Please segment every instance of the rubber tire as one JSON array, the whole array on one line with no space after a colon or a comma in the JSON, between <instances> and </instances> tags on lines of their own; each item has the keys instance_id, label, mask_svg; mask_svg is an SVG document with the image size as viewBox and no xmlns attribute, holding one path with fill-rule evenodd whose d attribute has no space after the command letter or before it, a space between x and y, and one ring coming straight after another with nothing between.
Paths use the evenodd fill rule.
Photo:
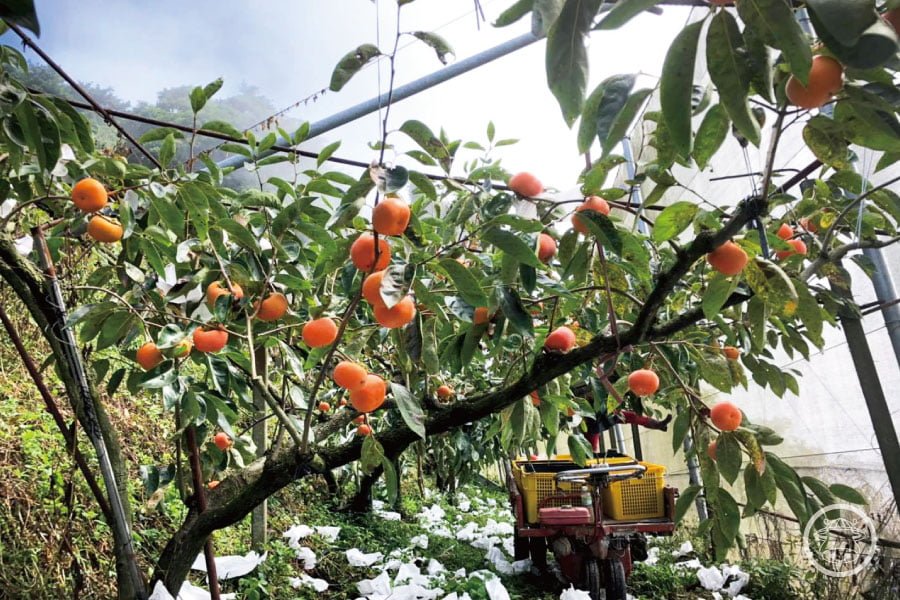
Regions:
<instances>
[{"instance_id":1,"label":"rubber tire","mask_svg":"<svg viewBox=\"0 0 900 600\"><path fill-rule=\"evenodd\" d=\"M529 542L527 538L514 533L514 559L517 561L529 558L530 551L529 550Z\"/></svg>"},{"instance_id":2,"label":"rubber tire","mask_svg":"<svg viewBox=\"0 0 900 600\"><path fill-rule=\"evenodd\" d=\"M601 591L602 587L602 583L598 561L591 556L585 561L584 572L583 586L589 593L592 600L601 600L602 596Z\"/></svg>"},{"instance_id":3,"label":"rubber tire","mask_svg":"<svg viewBox=\"0 0 900 600\"><path fill-rule=\"evenodd\" d=\"M625 573L623 563L618 559L608 559L602 561L603 565L603 578L606 595L606 600L626 600L627 596L627 590Z\"/></svg>"},{"instance_id":4,"label":"rubber tire","mask_svg":"<svg viewBox=\"0 0 900 600\"><path fill-rule=\"evenodd\" d=\"M533 566L541 572L546 572L548 567L547 558L547 541L545 537L528 537L529 551Z\"/></svg>"}]
</instances>

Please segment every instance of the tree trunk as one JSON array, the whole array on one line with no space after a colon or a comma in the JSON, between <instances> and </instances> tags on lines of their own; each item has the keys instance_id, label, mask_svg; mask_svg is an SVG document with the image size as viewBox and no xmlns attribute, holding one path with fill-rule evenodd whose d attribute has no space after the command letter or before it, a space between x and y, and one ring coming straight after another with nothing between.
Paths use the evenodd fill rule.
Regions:
<instances>
[{"instance_id":1,"label":"tree trunk","mask_svg":"<svg viewBox=\"0 0 900 600\"><path fill-rule=\"evenodd\" d=\"M350 512L359 513L366 513L371 511L372 507L372 490L376 482L383 475L383 467L378 466L370 473L364 475L360 482L359 489L345 509Z\"/></svg>"},{"instance_id":2,"label":"tree trunk","mask_svg":"<svg viewBox=\"0 0 900 600\"><path fill-rule=\"evenodd\" d=\"M44 275L29 261L20 256L8 236L0 236L0 277L7 282L29 311L51 348L58 373L66 389L67 395L81 427L100 436L114 477L114 489L117 490L122 510L123 527L117 527L115 523L109 523L114 539L118 598L130 600L146 596L134 555L125 550L131 547L132 540L121 533L123 529L130 532L132 514L128 494L128 475L117 433L110 422L99 393L91 378L89 369L84 369L86 390L72 369L71 359L81 360L76 348L70 349L76 354L71 354L62 347L65 342L60 328L65 326L61 319L64 308L51 303L52 295Z\"/></svg>"}]
</instances>

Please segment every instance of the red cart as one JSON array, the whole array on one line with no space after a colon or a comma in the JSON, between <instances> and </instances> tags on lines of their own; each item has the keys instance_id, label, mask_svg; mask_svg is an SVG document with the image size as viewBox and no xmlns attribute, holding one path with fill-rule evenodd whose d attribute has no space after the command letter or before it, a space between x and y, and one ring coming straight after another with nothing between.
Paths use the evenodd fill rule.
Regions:
<instances>
[{"instance_id":1,"label":"red cart","mask_svg":"<svg viewBox=\"0 0 900 600\"><path fill-rule=\"evenodd\" d=\"M601 590L605 590L607 600L626 600L626 583L634 560L644 560L647 555L646 534L671 535L674 530L674 508L677 490L664 484L665 467L620 456L590 460L585 468L580 468L566 456L534 461L521 459L513 461L509 482L510 500L516 517L515 558L521 560L530 557L534 566L543 572L547 570L547 550L552 550L564 579L590 594L593 600L601 599Z\"/></svg>"}]
</instances>

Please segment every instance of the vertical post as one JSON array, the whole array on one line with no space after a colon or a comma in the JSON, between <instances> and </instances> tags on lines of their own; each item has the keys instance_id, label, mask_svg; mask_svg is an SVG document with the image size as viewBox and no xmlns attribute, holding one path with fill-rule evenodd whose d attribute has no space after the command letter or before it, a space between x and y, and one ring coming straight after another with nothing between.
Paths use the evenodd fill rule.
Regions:
<instances>
[{"instance_id":1,"label":"vertical post","mask_svg":"<svg viewBox=\"0 0 900 600\"><path fill-rule=\"evenodd\" d=\"M207 511L207 500L196 436L196 427L192 424L185 429L185 435L188 447L194 493L198 509L200 513ZM208 580L210 588L210 600L219 600L221 596L213 547L212 534L207 537L204 547L204 554Z\"/></svg>"},{"instance_id":2,"label":"vertical post","mask_svg":"<svg viewBox=\"0 0 900 600\"><path fill-rule=\"evenodd\" d=\"M615 446L617 450L620 454L627 454L622 427L620 424L615 424L612 430L614 436Z\"/></svg>"},{"instance_id":3,"label":"vertical post","mask_svg":"<svg viewBox=\"0 0 900 600\"><path fill-rule=\"evenodd\" d=\"M842 307L839 316L868 410L895 502L900 502L900 445L891 415L860 317L856 311L849 307ZM852 301L848 291L832 286L834 291Z\"/></svg>"},{"instance_id":4,"label":"vertical post","mask_svg":"<svg viewBox=\"0 0 900 600\"><path fill-rule=\"evenodd\" d=\"M633 438L634 458L640 461L644 460L643 459L642 446L640 438L640 430L638 425L632 422L631 427Z\"/></svg>"},{"instance_id":5,"label":"vertical post","mask_svg":"<svg viewBox=\"0 0 900 600\"><path fill-rule=\"evenodd\" d=\"M253 398L257 421L252 430L252 437L258 457L264 456L266 451L268 434L267 420L263 418L267 409L266 399L256 385ZM265 547L267 540L267 501L263 500L251 512L251 545L255 550L260 551ZM253 358L256 365L256 372L262 382L267 381L267 350L261 345L254 349Z\"/></svg>"},{"instance_id":6,"label":"vertical post","mask_svg":"<svg viewBox=\"0 0 900 600\"><path fill-rule=\"evenodd\" d=\"M696 456L690 452L693 447L693 439L689 432L683 442L683 447L686 458L687 457L689 480L690 485L695 486L703 486L699 474L699 463ZM698 513L698 517L701 522L707 520L708 514L705 499L701 493L695 500L695 507Z\"/></svg>"},{"instance_id":7,"label":"vertical post","mask_svg":"<svg viewBox=\"0 0 900 600\"><path fill-rule=\"evenodd\" d=\"M870 248L863 250L863 254L872 261L875 267L871 280L875 291L877 300L883 304L889 303L897 298L897 292L887 262L884 257L883 250ZM887 332L891 342L898 365L900 367L900 304L894 304L881 308Z\"/></svg>"}]
</instances>

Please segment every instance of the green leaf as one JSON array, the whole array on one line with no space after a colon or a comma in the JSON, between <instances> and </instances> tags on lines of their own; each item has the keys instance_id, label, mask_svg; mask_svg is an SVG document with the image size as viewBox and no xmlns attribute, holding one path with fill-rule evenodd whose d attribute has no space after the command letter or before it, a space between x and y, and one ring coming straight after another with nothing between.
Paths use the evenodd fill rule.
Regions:
<instances>
[{"instance_id":1,"label":"green leaf","mask_svg":"<svg viewBox=\"0 0 900 600\"><path fill-rule=\"evenodd\" d=\"M615 75L606 79L598 85L585 102L577 139L579 153L583 154L588 151L595 137L603 141L607 140L611 128L616 118L624 108L636 79L635 75Z\"/></svg>"},{"instance_id":2,"label":"green leaf","mask_svg":"<svg viewBox=\"0 0 900 600\"><path fill-rule=\"evenodd\" d=\"M731 294L735 291L739 279L725 276L717 272L710 281L703 295L701 304L704 315L707 319L713 319L720 311Z\"/></svg>"},{"instance_id":3,"label":"green leaf","mask_svg":"<svg viewBox=\"0 0 900 600\"><path fill-rule=\"evenodd\" d=\"M516 3L502 12L492 26L499 28L507 26L516 22L529 13L530 13L534 4L534 0L518 0Z\"/></svg>"},{"instance_id":4,"label":"green leaf","mask_svg":"<svg viewBox=\"0 0 900 600\"><path fill-rule=\"evenodd\" d=\"M568 436L568 448L574 462L578 465L583 467L587 464L587 460L593 457L593 449L584 436L577 434Z\"/></svg>"},{"instance_id":5,"label":"green leaf","mask_svg":"<svg viewBox=\"0 0 900 600\"><path fill-rule=\"evenodd\" d=\"M370 435L364 438L362 445L360 459L360 465L364 472L369 473L379 466L385 458L384 450L381 444L376 440L374 436Z\"/></svg>"},{"instance_id":6,"label":"green leaf","mask_svg":"<svg viewBox=\"0 0 900 600\"><path fill-rule=\"evenodd\" d=\"M760 130L759 125L751 113L748 98L752 75L746 57L747 50L742 46L743 39L736 20L728 11L718 11L712 20L707 35L706 46L707 64L711 78L719 93L720 100L738 131L756 147L760 144Z\"/></svg>"},{"instance_id":7,"label":"green leaf","mask_svg":"<svg viewBox=\"0 0 900 600\"><path fill-rule=\"evenodd\" d=\"M8 0L0 4L0 18L16 24L29 30L39 37L41 35L39 22L36 13L33 0Z\"/></svg>"},{"instance_id":8,"label":"green leaf","mask_svg":"<svg viewBox=\"0 0 900 600\"><path fill-rule=\"evenodd\" d=\"M184 136L182 132L170 127L157 127L147 131L139 137L139 142L144 143L154 142L163 140L170 135L178 139L183 139Z\"/></svg>"},{"instance_id":9,"label":"green leaf","mask_svg":"<svg viewBox=\"0 0 900 600\"><path fill-rule=\"evenodd\" d=\"M699 38L703 25L703 21L699 21L684 28L676 37L669 49L665 58L660 86L660 100L664 119L676 152L686 158L690 156L692 131L691 126L692 109L691 98L693 89L695 65Z\"/></svg>"},{"instance_id":10,"label":"green leaf","mask_svg":"<svg viewBox=\"0 0 900 600\"><path fill-rule=\"evenodd\" d=\"M849 100L839 100L835 106L834 115L834 120L845 125L844 130L849 141L871 149L889 152L900 152L900 125L895 115L874 109L862 103Z\"/></svg>"},{"instance_id":11,"label":"green leaf","mask_svg":"<svg viewBox=\"0 0 900 600\"><path fill-rule=\"evenodd\" d=\"M476 307L487 306L488 302L486 297L478 281L468 269L454 259L446 258L440 261L440 266L449 275L461 296L466 302Z\"/></svg>"},{"instance_id":12,"label":"green leaf","mask_svg":"<svg viewBox=\"0 0 900 600\"><path fill-rule=\"evenodd\" d=\"M715 516L719 528L724 536L726 542L730 547L734 539L739 532L741 517L739 506L732 496L724 489L720 488L717 494L716 503L718 509ZM717 554L723 549L717 547Z\"/></svg>"},{"instance_id":13,"label":"green leaf","mask_svg":"<svg viewBox=\"0 0 900 600\"><path fill-rule=\"evenodd\" d=\"M674 520L676 524L680 523L689 509L693 504L702 489L699 485L692 485L680 492L675 507Z\"/></svg>"},{"instance_id":14,"label":"green leaf","mask_svg":"<svg viewBox=\"0 0 900 600\"><path fill-rule=\"evenodd\" d=\"M622 234L607 216L592 210L585 210L578 213L582 223L585 223L589 230L600 242L605 249L610 250L621 256L624 246Z\"/></svg>"},{"instance_id":15,"label":"green leaf","mask_svg":"<svg viewBox=\"0 0 900 600\"><path fill-rule=\"evenodd\" d=\"M588 75L588 58L585 44L594 17L600 5L600 0L567 0L559 16L549 30L546 48L546 70L548 85L559 103L565 121L570 128L582 110Z\"/></svg>"},{"instance_id":16,"label":"green leaf","mask_svg":"<svg viewBox=\"0 0 900 600\"><path fill-rule=\"evenodd\" d=\"M747 496L748 504L752 506L756 509L761 508L767 501L766 493L763 488L759 474L752 464L749 464L744 471L744 488Z\"/></svg>"},{"instance_id":17,"label":"green leaf","mask_svg":"<svg viewBox=\"0 0 900 600\"><path fill-rule=\"evenodd\" d=\"M317 168L321 166L326 160L328 160L341 145L341 140L338 140L330 144L329 144L320 150L317 156L316 162Z\"/></svg>"},{"instance_id":18,"label":"green leaf","mask_svg":"<svg viewBox=\"0 0 900 600\"><path fill-rule=\"evenodd\" d=\"M448 64L447 55L454 56L455 54L452 48L444 38L432 32L420 31L414 31L412 35L431 47L435 52L438 58L442 64Z\"/></svg>"},{"instance_id":19,"label":"green leaf","mask_svg":"<svg viewBox=\"0 0 900 600\"><path fill-rule=\"evenodd\" d=\"M615 118L609 129L606 139L600 138L600 142L602 150L601 159L607 157L614 147L624 139L630 133L635 119L638 113L653 90L644 88L637 91L630 95L624 106Z\"/></svg>"},{"instance_id":20,"label":"green leaf","mask_svg":"<svg viewBox=\"0 0 900 600\"><path fill-rule=\"evenodd\" d=\"M740 446L733 434L729 432L720 433L716 441L716 462L720 472L723 477L728 483L733 484L739 475L742 463L742 455Z\"/></svg>"},{"instance_id":21,"label":"green leaf","mask_svg":"<svg viewBox=\"0 0 900 600\"><path fill-rule=\"evenodd\" d=\"M416 189L431 200L437 200L437 191L434 185L428 177L421 173L416 171L409 171L408 174L409 180Z\"/></svg>"},{"instance_id":22,"label":"green leaf","mask_svg":"<svg viewBox=\"0 0 900 600\"><path fill-rule=\"evenodd\" d=\"M837 499L829 489L828 486L816 478L808 476L801 477L801 479L806 486L816 495L823 505L829 505L837 503Z\"/></svg>"},{"instance_id":23,"label":"green leaf","mask_svg":"<svg viewBox=\"0 0 900 600\"><path fill-rule=\"evenodd\" d=\"M425 422L425 414L420 402L416 400L406 387L397 383L391 382L391 392L404 421L411 430L419 436L424 439L426 438Z\"/></svg>"},{"instance_id":24,"label":"green leaf","mask_svg":"<svg viewBox=\"0 0 900 600\"><path fill-rule=\"evenodd\" d=\"M388 501L391 503L395 502L399 494L399 478L395 468L391 461L386 458L383 459L382 464L384 473L385 485Z\"/></svg>"},{"instance_id":25,"label":"green leaf","mask_svg":"<svg viewBox=\"0 0 900 600\"><path fill-rule=\"evenodd\" d=\"M850 154L846 140L839 133L840 127L831 119L821 115L817 115L808 121L803 130L803 139L815 156L824 164L837 169L845 169L850 168Z\"/></svg>"},{"instance_id":26,"label":"green leaf","mask_svg":"<svg viewBox=\"0 0 900 600\"><path fill-rule=\"evenodd\" d=\"M482 240L500 249L514 258L519 262L539 269L543 266L536 254L534 247L525 242L513 232L502 229L496 227L492 227L484 231L481 236Z\"/></svg>"},{"instance_id":27,"label":"green leaf","mask_svg":"<svg viewBox=\"0 0 900 600\"><path fill-rule=\"evenodd\" d=\"M501 286L496 288L500 307L512 327L521 334L529 336L533 336L533 322L530 314L525 308L519 296L515 290L507 286Z\"/></svg>"},{"instance_id":28,"label":"green leaf","mask_svg":"<svg viewBox=\"0 0 900 600\"><path fill-rule=\"evenodd\" d=\"M232 241L252 252L257 254L261 252L256 236L245 226L238 223L232 219L221 219L216 225L228 233Z\"/></svg>"},{"instance_id":29,"label":"green leaf","mask_svg":"<svg viewBox=\"0 0 900 600\"><path fill-rule=\"evenodd\" d=\"M163 198L151 197L151 206L157 213L162 221L168 228L179 236L183 234L184 228L184 213L168 198Z\"/></svg>"},{"instance_id":30,"label":"green leaf","mask_svg":"<svg viewBox=\"0 0 900 600\"><path fill-rule=\"evenodd\" d=\"M532 15L532 31L533 35L540 37L546 36L550 28L557 20L562 10L566 0L535 0Z\"/></svg>"},{"instance_id":31,"label":"green leaf","mask_svg":"<svg viewBox=\"0 0 900 600\"><path fill-rule=\"evenodd\" d=\"M774 454L766 453L766 462L772 468L776 484L794 514L803 526L810 516L807 507L805 490L802 482L795 471Z\"/></svg>"},{"instance_id":32,"label":"green leaf","mask_svg":"<svg viewBox=\"0 0 900 600\"><path fill-rule=\"evenodd\" d=\"M808 84L809 73L812 63L812 54L809 42L796 20L792 8L786 0L741 0L737 5L738 14L747 26L767 45L782 50L791 71L804 85Z\"/></svg>"},{"instance_id":33,"label":"green leaf","mask_svg":"<svg viewBox=\"0 0 900 600\"><path fill-rule=\"evenodd\" d=\"M349 80L364 66L373 59L381 55L381 51L375 46L371 44L363 44L345 55L338 63L333 71L329 87L330 91L340 91Z\"/></svg>"},{"instance_id":34,"label":"green leaf","mask_svg":"<svg viewBox=\"0 0 900 600\"><path fill-rule=\"evenodd\" d=\"M239 139L243 137L242 132L229 123L219 120L211 120L213 121L208 121L202 124L201 129L219 133Z\"/></svg>"},{"instance_id":35,"label":"green leaf","mask_svg":"<svg viewBox=\"0 0 900 600\"><path fill-rule=\"evenodd\" d=\"M441 140L435 136L428 126L417 120L408 120L402 124L399 130L407 135L411 138L424 150L432 157L437 160L445 171L449 171L452 158L447 148Z\"/></svg>"},{"instance_id":36,"label":"green leaf","mask_svg":"<svg viewBox=\"0 0 900 600\"><path fill-rule=\"evenodd\" d=\"M863 505L868 504L868 501L855 489L843 484L834 484L829 487L830 492L835 496L843 500L854 504Z\"/></svg>"},{"instance_id":37,"label":"green leaf","mask_svg":"<svg viewBox=\"0 0 900 600\"><path fill-rule=\"evenodd\" d=\"M663 2L663 0L618 0L613 6L602 20L598 24L594 29L601 30L609 30L619 28L636 16L642 12Z\"/></svg>"},{"instance_id":38,"label":"green leaf","mask_svg":"<svg viewBox=\"0 0 900 600\"><path fill-rule=\"evenodd\" d=\"M654 242L659 243L667 241L676 237L690 225L697 213L699 209L697 205L691 202L685 201L679 201L668 206L659 214L654 223L651 238Z\"/></svg>"},{"instance_id":39,"label":"green leaf","mask_svg":"<svg viewBox=\"0 0 900 600\"><path fill-rule=\"evenodd\" d=\"M673 423L673 435L672 439L673 449L673 453L677 453L682 448L684 440L689 432L690 431L691 415L689 410L678 410Z\"/></svg>"},{"instance_id":40,"label":"green leaf","mask_svg":"<svg viewBox=\"0 0 900 600\"><path fill-rule=\"evenodd\" d=\"M711 159L725 141L729 132L730 120L724 107L717 103L706 113L697 133L693 150L694 159L701 170L705 169Z\"/></svg>"},{"instance_id":41,"label":"green leaf","mask_svg":"<svg viewBox=\"0 0 900 600\"><path fill-rule=\"evenodd\" d=\"M744 44L747 49L746 59L748 63L752 88L767 101L773 102L773 69L770 51L758 34L753 28L746 27L743 32Z\"/></svg>"},{"instance_id":42,"label":"green leaf","mask_svg":"<svg viewBox=\"0 0 900 600\"><path fill-rule=\"evenodd\" d=\"M810 12L814 14L824 30L843 46L852 47L858 43L860 38L873 23L878 19L878 15L871 0L807 0L806 5Z\"/></svg>"},{"instance_id":43,"label":"green leaf","mask_svg":"<svg viewBox=\"0 0 900 600\"><path fill-rule=\"evenodd\" d=\"M163 167L167 167L171 162L175 155L176 147L175 137L170 132L164 139L159 149L159 160Z\"/></svg>"}]
</instances>

